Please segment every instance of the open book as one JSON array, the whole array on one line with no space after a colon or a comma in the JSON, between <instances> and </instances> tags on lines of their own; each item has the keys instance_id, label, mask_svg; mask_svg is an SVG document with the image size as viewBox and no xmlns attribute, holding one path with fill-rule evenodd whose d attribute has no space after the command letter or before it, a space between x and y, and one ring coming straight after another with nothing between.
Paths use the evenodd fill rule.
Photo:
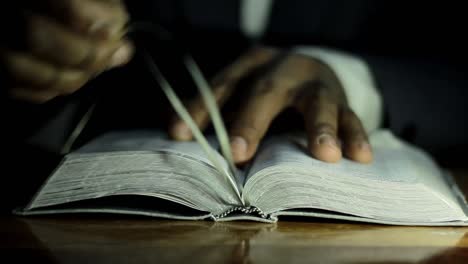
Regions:
<instances>
[{"instance_id":1,"label":"open book","mask_svg":"<svg viewBox=\"0 0 468 264\"><path fill-rule=\"evenodd\" d=\"M307 153L305 137L298 135L278 135L264 141L250 166L244 171L238 171L233 175L223 157L217 154L224 171L218 171L197 142L175 142L166 138L165 133L156 131L127 131L105 134L72 153L68 154L27 207L19 213L27 215L38 214L87 212L133 214L179 219L196 220L202 219L227 220L246 219L273 222L284 216L309 216L379 223L409 225L464 225L468 220L465 210L465 202L454 184L425 153L393 136L389 131L381 130L371 135L370 139L374 149L374 161L371 165L361 164L344 159L337 164L330 164L314 159ZM214 148L218 149L215 137L207 139ZM235 180L235 185L231 184L228 178Z\"/></svg>"},{"instance_id":2,"label":"open book","mask_svg":"<svg viewBox=\"0 0 468 264\"><path fill-rule=\"evenodd\" d=\"M166 138L165 133L132 131L106 134L67 156L26 208L17 212L24 215L86 212L136 214L178 219L251 220L274 222L282 216L320 217L379 223L410 225L463 225L468 224L464 197L450 177L441 171L427 154L399 140L388 131L377 131L372 134L370 140L374 150L374 161L371 165L359 164L345 159L336 165L319 161L308 155L305 137L300 135L286 135L273 137L263 142L250 166L244 171L237 170L233 163L227 135L214 98L206 81L194 61L189 58L185 63L199 89L216 131L216 137L205 138L188 113L168 82L148 55L146 59L150 70L178 114L190 128L197 142L175 142Z\"/></svg>"}]
</instances>

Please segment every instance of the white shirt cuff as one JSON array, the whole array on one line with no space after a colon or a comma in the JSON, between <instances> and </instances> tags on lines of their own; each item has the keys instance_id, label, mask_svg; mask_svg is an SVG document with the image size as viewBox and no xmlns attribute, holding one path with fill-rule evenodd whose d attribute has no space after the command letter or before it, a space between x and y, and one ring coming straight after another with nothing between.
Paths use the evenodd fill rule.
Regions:
<instances>
[{"instance_id":1,"label":"white shirt cuff","mask_svg":"<svg viewBox=\"0 0 468 264\"><path fill-rule=\"evenodd\" d=\"M312 57L328 65L335 73L344 89L350 107L360 119L367 133L369 133L380 127L382 120L382 99L374 81L368 66L363 60L355 56L343 52L320 47L315 47L299 46L294 48L294 52L303 55Z\"/></svg>"}]
</instances>

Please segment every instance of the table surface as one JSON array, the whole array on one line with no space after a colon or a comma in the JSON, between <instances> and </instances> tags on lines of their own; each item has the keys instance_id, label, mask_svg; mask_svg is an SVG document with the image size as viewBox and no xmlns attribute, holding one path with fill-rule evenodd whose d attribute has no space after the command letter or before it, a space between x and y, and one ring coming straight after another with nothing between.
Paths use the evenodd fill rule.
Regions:
<instances>
[{"instance_id":1,"label":"table surface","mask_svg":"<svg viewBox=\"0 0 468 264\"><path fill-rule=\"evenodd\" d=\"M0 249L4 259L8 255L16 259L15 263L27 261L54 263L169 263L177 262L190 263L196 262L211 263L381 263L468 263L468 227L411 227L361 224L339 221L317 220L302 222L298 219L290 219L273 224L249 222L173 221L138 217L94 216L64 216L23 218L10 216L0 217ZM464 170L454 172L463 190L468 190L468 173Z\"/></svg>"}]
</instances>

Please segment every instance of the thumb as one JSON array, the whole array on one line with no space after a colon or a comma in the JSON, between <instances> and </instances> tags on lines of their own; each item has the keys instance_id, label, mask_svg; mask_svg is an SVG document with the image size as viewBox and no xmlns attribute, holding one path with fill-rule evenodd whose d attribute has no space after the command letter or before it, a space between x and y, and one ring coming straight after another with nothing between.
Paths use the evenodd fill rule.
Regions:
<instances>
[{"instance_id":1,"label":"thumb","mask_svg":"<svg viewBox=\"0 0 468 264\"><path fill-rule=\"evenodd\" d=\"M128 40L123 40L121 45L113 54L110 59L109 65L108 68L109 69L125 65L126 64L131 60L135 52L135 48L133 44L133 43Z\"/></svg>"}]
</instances>

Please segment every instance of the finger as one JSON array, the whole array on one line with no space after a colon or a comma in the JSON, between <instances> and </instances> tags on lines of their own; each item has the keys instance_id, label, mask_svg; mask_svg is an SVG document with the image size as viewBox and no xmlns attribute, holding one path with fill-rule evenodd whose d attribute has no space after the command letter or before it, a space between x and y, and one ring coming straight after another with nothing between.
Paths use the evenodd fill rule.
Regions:
<instances>
[{"instance_id":1,"label":"finger","mask_svg":"<svg viewBox=\"0 0 468 264\"><path fill-rule=\"evenodd\" d=\"M92 72L107 68L111 55L123 44L119 42L111 42L99 43L91 40L69 31L64 27L49 19L41 16L31 15L29 22L29 34L27 43L33 54L46 61L60 65L69 67L80 68Z\"/></svg>"},{"instance_id":2,"label":"finger","mask_svg":"<svg viewBox=\"0 0 468 264\"><path fill-rule=\"evenodd\" d=\"M279 83L272 82L271 80L263 80L258 83L254 90L255 91L242 108L241 112L234 122L230 130L232 152L235 163L239 164L247 161L251 159L255 153L258 147L260 141L264 136L267 130L274 119L287 105L288 101L283 89L279 89Z\"/></svg>"},{"instance_id":3,"label":"finger","mask_svg":"<svg viewBox=\"0 0 468 264\"><path fill-rule=\"evenodd\" d=\"M68 94L74 92L85 84L89 77L89 75L81 71L65 69L60 70L54 66L41 61L29 55L10 52L6 52L2 57L6 69L14 82L32 87L36 90L54 90L53 93L62 94Z\"/></svg>"},{"instance_id":4,"label":"finger","mask_svg":"<svg viewBox=\"0 0 468 264\"><path fill-rule=\"evenodd\" d=\"M95 36L106 39L111 38L120 38L124 33L126 24L130 18L122 1L107 1L85 0L46 0L54 16L58 18L63 24L71 27L75 32Z\"/></svg>"},{"instance_id":5,"label":"finger","mask_svg":"<svg viewBox=\"0 0 468 264\"><path fill-rule=\"evenodd\" d=\"M342 136L344 143L344 152L347 157L358 162L365 163L370 163L373 158L371 147L368 140L367 134L360 120L352 110L348 109L341 110L340 123L340 128Z\"/></svg>"},{"instance_id":6,"label":"finger","mask_svg":"<svg viewBox=\"0 0 468 264\"><path fill-rule=\"evenodd\" d=\"M231 95L240 79L242 78L255 68L268 62L277 53L273 49L258 48L249 52L240 58L221 72L217 74L211 83L213 88L213 94L219 107L222 107L226 101ZM209 115L204 105L202 97L199 97L192 101L188 104L187 109L198 126L203 129L209 124ZM169 132L172 137L177 140L192 140L192 133L188 127L179 117L175 117L170 126Z\"/></svg>"},{"instance_id":7,"label":"finger","mask_svg":"<svg viewBox=\"0 0 468 264\"><path fill-rule=\"evenodd\" d=\"M132 42L126 39L122 39L120 47L111 55L110 61L108 65L108 69L125 65L126 64L130 61L133 56L135 52L135 48Z\"/></svg>"},{"instance_id":8,"label":"finger","mask_svg":"<svg viewBox=\"0 0 468 264\"><path fill-rule=\"evenodd\" d=\"M314 157L320 160L333 163L337 162L342 158L342 154L337 136L338 116L338 106L326 96L323 92L319 91L309 102L304 114L305 123L308 139L308 144L309 150Z\"/></svg>"},{"instance_id":9,"label":"finger","mask_svg":"<svg viewBox=\"0 0 468 264\"><path fill-rule=\"evenodd\" d=\"M36 88L29 88L18 87L11 89L9 92L11 97L24 101L30 102L33 103L44 103L58 96L59 94L49 90L38 91Z\"/></svg>"}]
</instances>

